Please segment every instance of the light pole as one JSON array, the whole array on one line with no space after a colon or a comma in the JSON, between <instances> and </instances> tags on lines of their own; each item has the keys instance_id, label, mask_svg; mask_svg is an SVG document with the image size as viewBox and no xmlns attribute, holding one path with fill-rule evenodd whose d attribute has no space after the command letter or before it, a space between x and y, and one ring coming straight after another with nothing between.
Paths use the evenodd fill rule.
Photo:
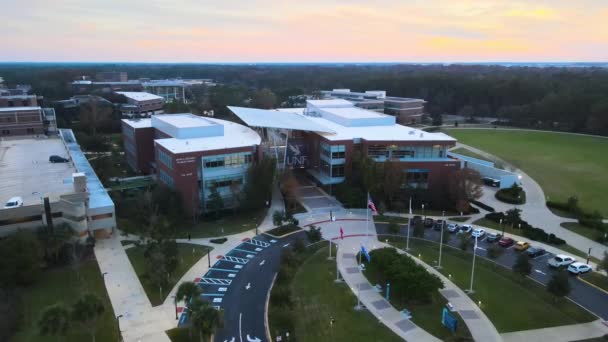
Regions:
<instances>
[{"instance_id":1,"label":"light pole","mask_svg":"<svg viewBox=\"0 0 608 342\"><path fill-rule=\"evenodd\" d=\"M409 247L410 228L411 226L412 218L410 217L409 221L408 219L408 224L406 240L406 249L404 250L408 251L410 250Z\"/></svg>"},{"instance_id":2,"label":"light pole","mask_svg":"<svg viewBox=\"0 0 608 342\"><path fill-rule=\"evenodd\" d=\"M211 268L210 259L210 257L211 247L208 247L208 254L207 252L208 258L208 268Z\"/></svg>"},{"instance_id":3,"label":"light pole","mask_svg":"<svg viewBox=\"0 0 608 342\"><path fill-rule=\"evenodd\" d=\"M424 203L421 205L422 209L422 214L425 220L426 220L426 217L424 211L425 206Z\"/></svg>"},{"instance_id":4,"label":"light pole","mask_svg":"<svg viewBox=\"0 0 608 342\"><path fill-rule=\"evenodd\" d=\"M387 283L386 288L386 300L389 301L390 295L390 283Z\"/></svg>"},{"instance_id":5,"label":"light pole","mask_svg":"<svg viewBox=\"0 0 608 342\"><path fill-rule=\"evenodd\" d=\"M499 221L500 227L502 231L502 236L504 237L505 232L504 229L503 223L503 219L501 218Z\"/></svg>"},{"instance_id":6,"label":"light pole","mask_svg":"<svg viewBox=\"0 0 608 342\"><path fill-rule=\"evenodd\" d=\"M122 314L117 316L116 317L118 333L118 340L119 342L122 341L121 335L120 324L120 318L124 317L123 316Z\"/></svg>"},{"instance_id":7,"label":"light pole","mask_svg":"<svg viewBox=\"0 0 608 342\"><path fill-rule=\"evenodd\" d=\"M177 302L177 296L175 295L173 296L172 296L174 300L175 310L175 319L178 320Z\"/></svg>"},{"instance_id":8,"label":"light pole","mask_svg":"<svg viewBox=\"0 0 608 342\"><path fill-rule=\"evenodd\" d=\"M473 250L473 258L471 275L469 293L474 293L473 288L474 275L475 265L476 254L477 244L477 237L475 237L475 244Z\"/></svg>"},{"instance_id":9,"label":"light pole","mask_svg":"<svg viewBox=\"0 0 608 342\"><path fill-rule=\"evenodd\" d=\"M439 269L441 269L442 251L443 240L443 236L445 221L445 211L443 211L442 214L443 219L442 221L441 228L440 239L439 246L440 244L439 251L439 257L438 264L436 268Z\"/></svg>"}]
</instances>

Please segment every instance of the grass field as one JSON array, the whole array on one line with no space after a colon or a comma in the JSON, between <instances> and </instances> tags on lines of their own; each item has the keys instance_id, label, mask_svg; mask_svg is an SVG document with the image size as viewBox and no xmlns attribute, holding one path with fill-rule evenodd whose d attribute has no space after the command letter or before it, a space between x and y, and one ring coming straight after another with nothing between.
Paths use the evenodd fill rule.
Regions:
<instances>
[{"instance_id":1,"label":"grass field","mask_svg":"<svg viewBox=\"0 0 608 342\"><path fill-rule=\"evenodd\" d=\"M178 234L182 237L186 237L189 231L191 232L191 238L200 238L224 236L238 233L256 228L264 219L266 215L267 209L265 208L260 210L238 212L234 215L229 215L216 219L206 218L204 219L189 230L187 228L179 229Z\"/></svg>"},{"instance_id":2,"label":"grass field","mask_svg":"<svg viewBox=\"0 0 608 342\"><path fill-rule=\"evenodd\" d=\"M603 235L603 233L596 229L586 226L582 225L577 222L566 222L559 225L564 228L565 228L585 237L589 238L591 240L596 241L596 237L597 238Z\"/></svg>"},{"instance_id":3,"label":"grass field","mask_svg":"<svg viewBox=\"0 0 608 342\"><path fill-rule=\"evenodd\" d=\"M82 263L79 280L75 271L70 267L54 270L40 272L38 281L32 286L23 289L22 295L23 303L23 316L19 330L10 342L27 342L31 341L50 342L58 341L57 337L39 336L37 322L42 311L46 307L55 303L62 302L69 306L78 300L80 294L88 292L95 294L101 298L104 304L105 311L97 324L96 341L118 341L117 327L112 307L106 292L104 283L96 261L92 260ZM91 341L90 332L74 328L72 333L59 340L69 342Z\"/></svg>"},{"instance_id":4,"label":"grass field","mask_svg":"<svg viewBox=\"0 0 608 342\"><path fill-rule=\"evenodd\" d=\"M331 341L401 341L401 339L376 319L367 311L355 311L356 299L348 287L344 283L338 284L333 283L336 277L335 262L327 260L328 251L326 247L319 250L302 265L293 279L292 288L294 295L294 305L293 314L295 318L295 336L298 341L308 342ZM336 320L332 330L329 324L331 316ZM270 320L272 328L272 314Z\"/></svg>"},{"instance_id":5,"label":"grass field","mask_svg":"<svg viewBox=\"0 0 608 342\"><path fill-rule=\"evenodd\" d=\"M608 139L547 132L515 131L484 129L452 129L445 132L456 138L461 142L495 155L521 169L529 175L539 183L550 200L564 202L572 195L578 196L580 205L587 211L599 210L604 216L608 216L608 209L604 204L608 199L608 180L605 176L608 172Z\"/></svg>"},{"instance_id":6,"label":"grass field","mask_svg":"<svg viewBox=\"0 0 608 342\"><path fill-rule=\"evenodd\" d=\"M481 307L500 333L579 323L593 321L596 317L566 299L555 302L552 295L547 292L545 287L527 278L521 278L509 270L481 258L477 258L475 271L474 288L475 292L471 298L476 302L481 301ZM458 286L463 289L469 289L472 255L452 248L443 248L442 273L449 277ZM438 257L438 245L427 241L415 240L410 241L411 254L416 255L420 254L423 261L432 265ZM397 245L402 248L402 243Z\"/></svg>"},{"instance_id":7,"label":"grass field","mask_svg":"<svg viewBox=\"0 0 608 342\"><path fill-rule=\"evenodd\" d=\"M144 250L144 246L138 246L127 249L126 252L137 275L152 305L155 306L163 303L168 293L188 270L201 258L207 254L209 247L205 246L190 244L183 244L179 243L178 247L180 262L174 272L170 275L168 287L162 291L162 298L159 288L145 277L146 268Z\"/></svg>"},{"instance_id":8,"label":"grass field","mask_svg":"<svg viewBox=\"0 0 608 342\"><path fill-rule=\"evenodd\" d=\"M608 291L608 277L604 275L597 272L588 272L590 273L581 276L581 278L588 282L593 284L598 287L604 289L602 290Z\"/></svg>"},{"instance_id":9,"label":"grass field","mask_svg":"<svg viewBox=\"0 0 608 342\"><path fill-rule=\"evenodd\" d=\"M491 162L493 162L493 161L481 155L469 150L470 149L462 148L458 148L448 151L455 153L474 158Z\"/></svg>"}]
</instances>

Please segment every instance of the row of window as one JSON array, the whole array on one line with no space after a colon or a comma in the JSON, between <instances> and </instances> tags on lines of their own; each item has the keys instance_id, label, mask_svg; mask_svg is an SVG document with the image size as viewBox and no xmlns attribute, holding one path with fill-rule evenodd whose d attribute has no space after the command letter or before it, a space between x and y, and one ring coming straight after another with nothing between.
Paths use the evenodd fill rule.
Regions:
<instances>
[{"instance_id":1,"label":"row of window","mask_svg":"<svg viewBox=\"0 0 608 342\"><path fill-rule=\"evenodd\" d=\"M160 162L170 169L172 169L173 168L172 163L172 159L170 155L159 149L158 152L158 157Z\"/></svg>"},{"instance_id":2,"label":"row of window","mask_svg":"<svg viewBox=\"0 0 608 342\"><path fill-rule=\"evenodd\" d=\"M172 188L176 187L175 186L175 182L172 176L165 172L164 170L160 169L159 172L159 177L162 182L168 186Z\"/></svg>"},{"instance_id":3,"label":"row of window","mask_svg":"<svg viewBox=\"0 0 608 342\"><path fill-rule=\"evenodd\" d=\"M216 188L230 187L233 184L242 185L244 181L242 175L237 175L239 176L227 176L216 178L205 180L205 188L211 189L215 187Z\"/></svg>"},{"instance_id":4,"label":"row of window","mask_svg":"<svg viewBox=\"0 0 608 342\"><path fill-rule=\"evenodd\" d=\"M217 156L203 157L203 164L204 168L221 168L219 167L227 168L240 167L244 165L252 163L252 154L248 152L238 153L228 154Z\"/></svg>"},{"instance_id":5,"label":"row of window","mask_svg":"<svg viewBox=\"0 0 608 342\"><path fill-rule=\"evenodd\" d=\"M345 155L346 149L345 145L330 145L325 143L321 143L320 145L321 151L322 154L329 158L334 159L341 159L345 158Z\"/></svg>"},{"instance_id":6,"label":"row of window","mask_svg":"<svg viewBox=\"0 0 608 342\"><path fill-rule=\"evenodd\" d=\"M33 128L27 128L26 131L27 134L33 134L35 133L35 129ZM10 130L4 129L2 131L1 129L1 134L4 135L11 135Z\"/></svg>"},{"instance_id":7,"label":"row of window","mask_svg":"<svg viewBox=\"0 0 608 342\"><path fill-rule=\"evenodd\" d=\"M385 158L389 159L412 158L444 158L446 153L445 152L446 148L441 146L397 146L375 145L370 145L368 148L368 156L372 158Z\"/></svg>"},{"instance_id":8,"label":"row of window","mask_svg":"<svg viewBox=\"0 0 608 342\"><path fill-rule=\"evenodd\" d=\"M135 147L132 143L127 140L124 141L125 149L126 151L131 153L133 155L137 155Z\"/></svg>"}]
</instances>

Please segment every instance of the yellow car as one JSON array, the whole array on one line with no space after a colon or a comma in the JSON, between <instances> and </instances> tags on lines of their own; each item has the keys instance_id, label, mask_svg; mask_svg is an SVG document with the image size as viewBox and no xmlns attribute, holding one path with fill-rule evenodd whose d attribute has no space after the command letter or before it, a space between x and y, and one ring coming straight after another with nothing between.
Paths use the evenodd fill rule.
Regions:
<instances>
[{"instance_id":1,"label":"yellow car","mask_svg":"<svg viewBox=\"0 0 608 342\"><path fill-rule=\"evenodd\" d=\"M514 249L518 251L523 251L529 248L530 246L529 242L519 241L514 245Z\"/></svg>"}]
</instances>

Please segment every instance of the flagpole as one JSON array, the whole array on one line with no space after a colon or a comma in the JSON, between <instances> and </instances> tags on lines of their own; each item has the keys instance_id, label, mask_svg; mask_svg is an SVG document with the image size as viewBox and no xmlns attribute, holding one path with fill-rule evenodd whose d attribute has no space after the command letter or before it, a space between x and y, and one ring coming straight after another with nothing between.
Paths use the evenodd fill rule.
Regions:
<instances>
[{"instance_id":1,"label":"flagpole","mask_svg":"<svg viewBox=\"0 0 608 342\"><path fill-rule=\"evenodd\" d=\"M473 293L473 282L474 278L475 262L476 253L477 245L477 237L475 237L475 244L473 250L473 258L471 275L469 293Z\"/></svg>"},{"instance_id":2,"label":"flagpole","mask_svg":"<svg viewBox=\"0 0 608 342\"><path fill-rule=\"evenodd\" d=\"M409 214L408 225L406 243L406 251L409 251L409 245L410 231L412 219L412 197L410 197L409 204Z\"/></svg>"}]
</instances>

